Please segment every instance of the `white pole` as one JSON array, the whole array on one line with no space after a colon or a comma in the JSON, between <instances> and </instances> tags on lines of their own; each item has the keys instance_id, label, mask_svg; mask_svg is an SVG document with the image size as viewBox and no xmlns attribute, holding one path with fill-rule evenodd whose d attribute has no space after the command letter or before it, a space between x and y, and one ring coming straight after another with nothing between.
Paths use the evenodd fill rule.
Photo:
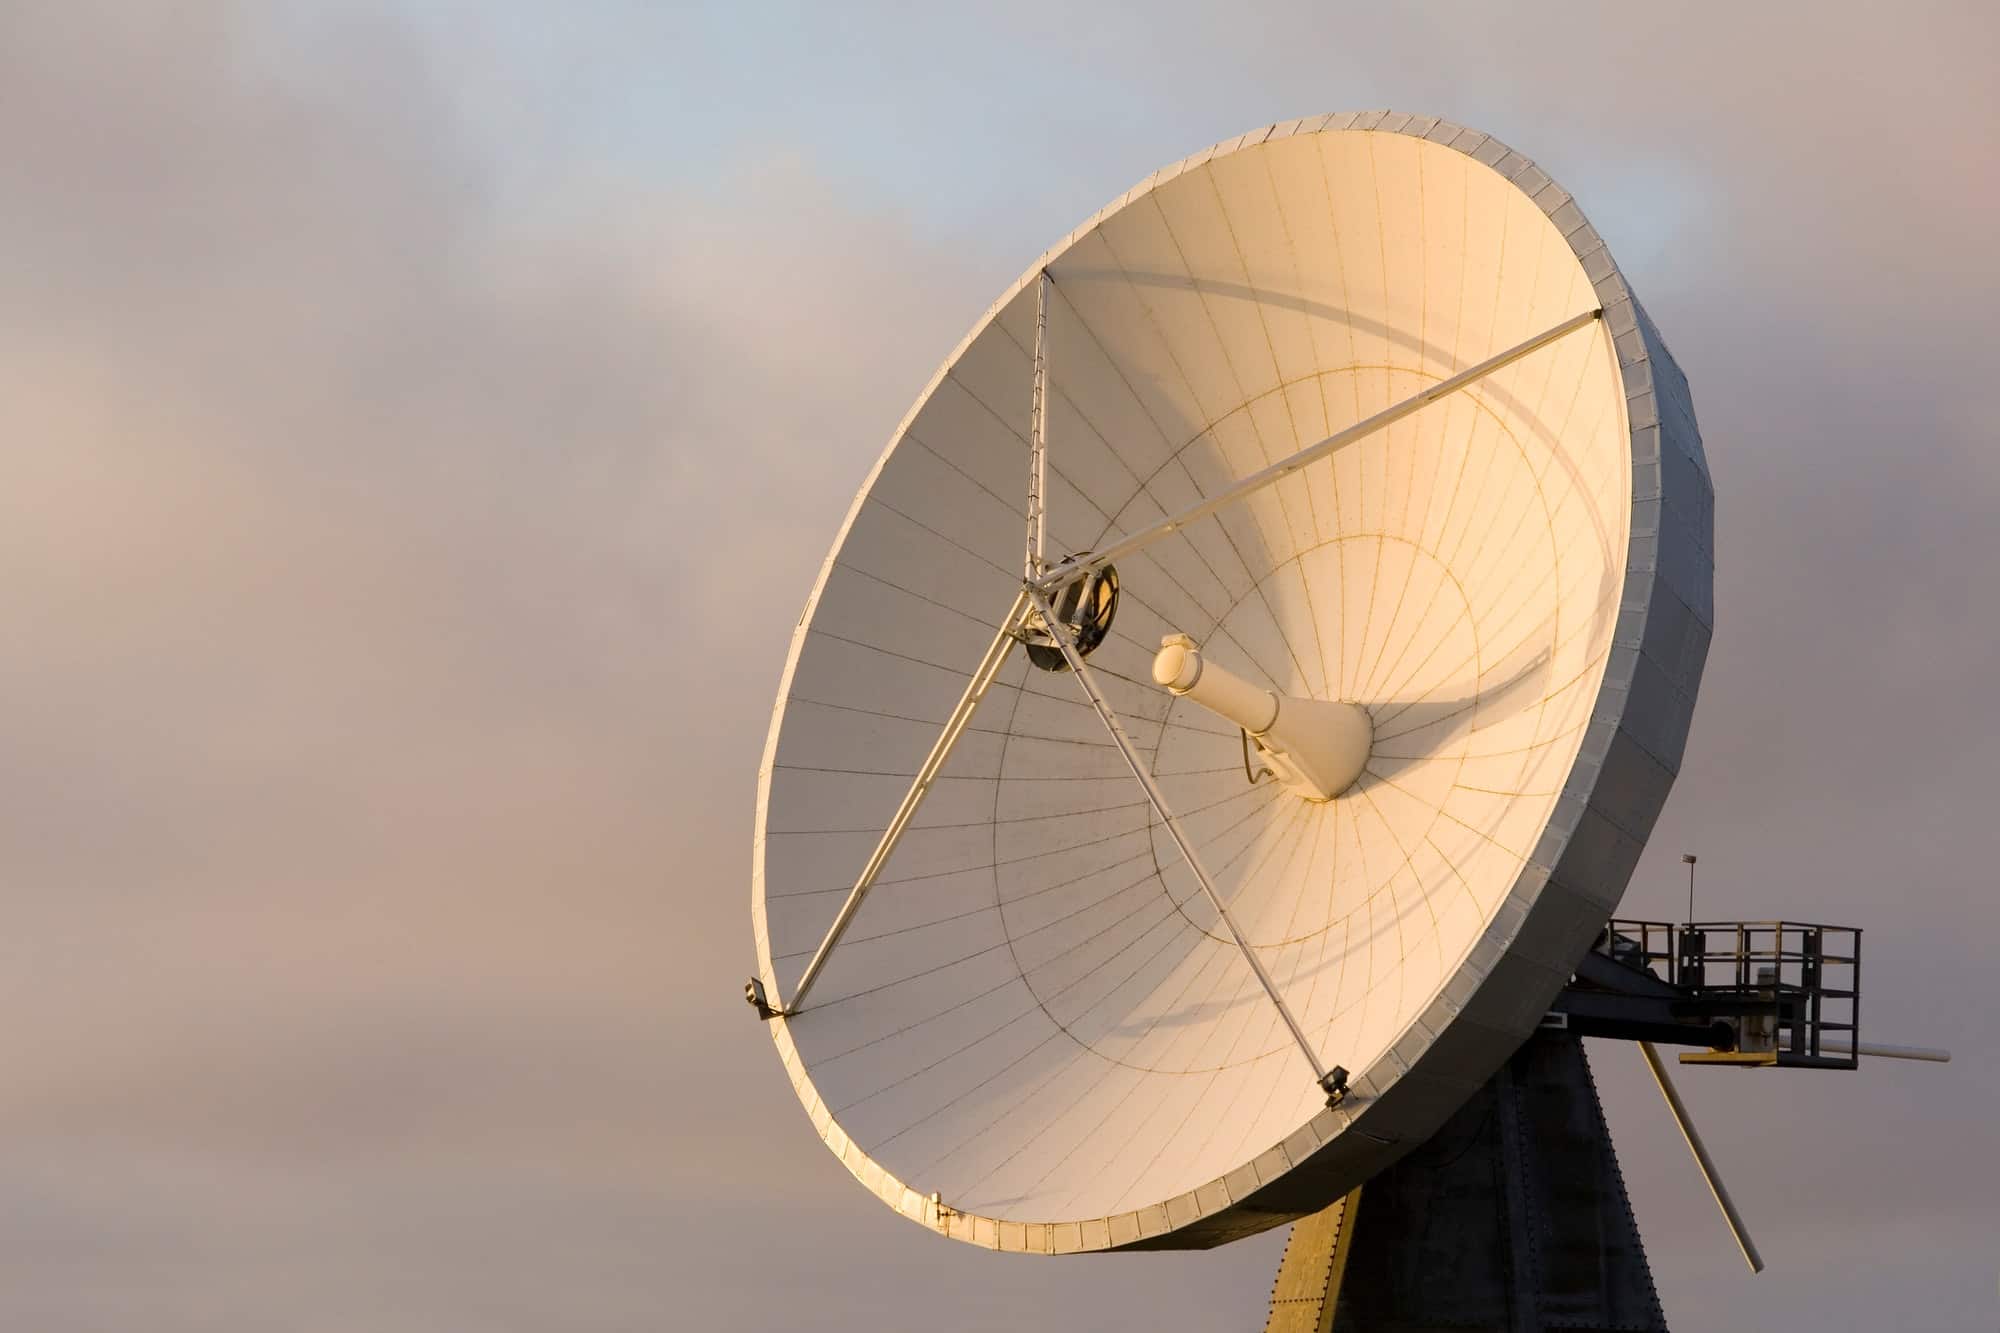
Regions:
<instances>
[{"instance_id":1,"label":"white pole","mask_svg":"<svg viewBox=\"0 0 2000 1333\"><path fill-rule=\"evenodd\" d=\"M1752 1272L1759 1273L1764 1270L1764 1264L1719 1174L1653 1044L1642 1040L1637 1045L1661 1092L1675 1121Z\"/></svg>"}]
</instances>

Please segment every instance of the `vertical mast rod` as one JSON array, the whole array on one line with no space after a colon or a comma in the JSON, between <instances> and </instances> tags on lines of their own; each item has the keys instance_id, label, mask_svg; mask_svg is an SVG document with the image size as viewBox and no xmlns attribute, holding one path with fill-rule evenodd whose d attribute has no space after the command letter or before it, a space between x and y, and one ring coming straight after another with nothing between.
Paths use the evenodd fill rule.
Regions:
<instances>
[{"instance_id":1,"label":"vertical mast rod","mask_svg":"<svg viewBox=\"0 0 2000 1333\"><path fill-rule=\"evenodd\" d=\"M1029 473L1027 499L1027 529L1024 579L1033 580L1040 576L1045 564L1046 520L1045 501L1048 349L1047 344L1048 307L1052 280L1045 268L1039 275L1037 286L1037 309L1033 353L1033 361Z\"/></svg>"}]
</instances>

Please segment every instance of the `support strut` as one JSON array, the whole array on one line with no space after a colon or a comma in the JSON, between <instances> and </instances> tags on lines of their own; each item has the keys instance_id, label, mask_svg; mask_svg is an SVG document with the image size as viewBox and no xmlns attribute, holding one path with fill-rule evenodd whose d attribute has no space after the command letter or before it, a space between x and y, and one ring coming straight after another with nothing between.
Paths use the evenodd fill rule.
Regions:
<instances>
[{"instance_id":1,"label":"support strut","mask_svg":"<svg viewBox=\"0 0 2000 1333\"><path fill-rule=\"evenodd\" d=\"M1027 527L1024 578L1031 580L1041 576L1045 562L1046 534L1045 484L1046 472L1047 376L1048 369L1047 334L1051 278L1045 268L1039 275L1037 287L1037 311L1034 344L1030 438L1030 461L1027 500Z\"/></svg>"},{"instance_id":2,"label":"support strut","mask_svg":"<svg viewBox=\"0 0 2000 1333\"><path fill-rule=\"evenodd\" d=\"M973 714L1008 658L1029 601L1029 594L1024 590L1015 600L933 746L803 974L791 998L780 1011L787 1016L797 1013L833 950L880 873L940 771L966 729Z\"/></svg>"},{"instance_id":3,"label":"support strut","mask_svg":"<svg viewBox=\"0 0 2000 1333\"><path fill-rule=\"evenodd\" d=\"M1229 912L1160 789L1099 688L1094 675L1043 594L1030 583L1027 594L1046 624L1047 632L1065 658L1086 698L1105 726L1125 762L1165 826L1182 857L1310 1065L1315 1079L1333 1105L1345 1095L1347 1072L1342 1068L1326 1069L1272 979Z\"/></svg>"},{"instance_id":4,"label":"support strut","mask_svg":"<svg viewBox=\"0 0 2000 1333\"><path fill-rule=\"evenodd\" d=\"M1334 452L1379 431L1430 404L1472 384L1603 316L1601 309L1593 309L1566 320L1525 341L1432 386L1407 399L1251 475L1222 492L1137 533L1119 539L1102 550L1072 558L1044 570L1034 581L1039 592L1050 593L1079 572L1121 559Z\"/></svg>"}]
</instances>

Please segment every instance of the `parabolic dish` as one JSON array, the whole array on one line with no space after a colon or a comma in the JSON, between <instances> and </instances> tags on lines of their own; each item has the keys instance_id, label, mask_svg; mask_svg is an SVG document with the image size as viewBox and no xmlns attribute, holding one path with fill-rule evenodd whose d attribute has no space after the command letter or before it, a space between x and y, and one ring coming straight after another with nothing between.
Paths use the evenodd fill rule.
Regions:
<instances>
[{"instance_id":1,"label":"parabolic dish","mask_svg":"<svg viewBox=\"0 0 2000 1333\"><path fill-rule=\"evenodd\" d=\"M828 1147L884 1202L945 1235L998 1249L1058 1252L1214 1245L1323 1207L1426 1138L1525 1039L1617 903L1679 766L1712 623L1712 492L1684 379L1577 205L1529 161L1485 135L1430 118L1375 112L1293 122L1254 132L1158 172L1051 249L982 320L927 387L857 497L796 630L760 774L753 911L760 982L775 1006L787 1001L1021 588L1039 274L1048 272L1046 501L1050 556L1098 550L1575 315L1603 315L1421 410L1117 562L1121 596L1110 634L1087 662L1319 1058L1353 1072L1349 1095L1333 1107L1070 673L1049 673L1012 654L800 1009L769 1024L795 1089ZM1188 634L1207 658L1280 695L1359 703L1375 729L1365 772L1331 802L1246 778L1246 738L1149 675L1163 635Z\"/></svg>"}]
</instances>

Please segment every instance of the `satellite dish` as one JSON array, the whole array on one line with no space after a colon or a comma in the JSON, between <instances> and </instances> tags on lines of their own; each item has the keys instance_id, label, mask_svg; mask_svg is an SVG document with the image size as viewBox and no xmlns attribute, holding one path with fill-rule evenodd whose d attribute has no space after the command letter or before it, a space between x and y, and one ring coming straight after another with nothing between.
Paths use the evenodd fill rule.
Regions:
<instances>
[{"instance_id":1,"label":"satellite dish","mask_svg":"<svg viewBox=\"0 0 2000 1333\"><path fill-rule=\"evenodd\" d=\"M1322 1208L1429 1137L1531 1033L1618 901L1680 762L1712 623L1712 492L1683 378L1595 232L1549 176L1493 138L1442 121L1376 112L1291 122L1232 140L1156 173L1054 246L996 303L925 388L856 498L795 631L761 768L752 901L759 972L749 987L815 1128L843 1163L890 1206L947 1236L1003 1250L1209 1247Z\"/></svg>"}]
</instances>

